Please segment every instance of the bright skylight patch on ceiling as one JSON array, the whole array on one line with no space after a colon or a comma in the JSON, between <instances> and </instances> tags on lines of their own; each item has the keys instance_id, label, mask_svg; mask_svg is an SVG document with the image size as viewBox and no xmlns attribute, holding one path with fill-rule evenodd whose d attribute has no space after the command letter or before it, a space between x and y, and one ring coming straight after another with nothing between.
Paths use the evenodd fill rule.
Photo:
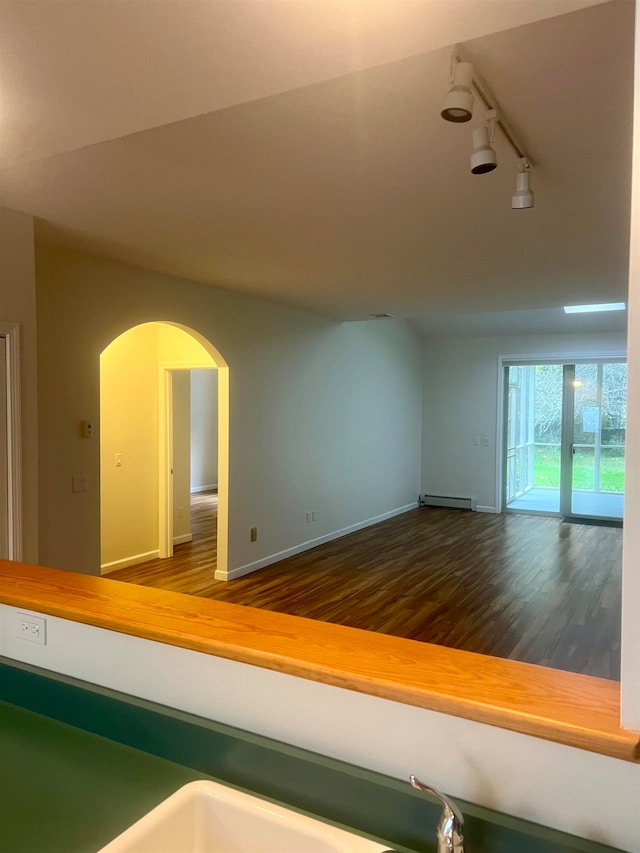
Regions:
<instances>
[{"instance_id":1,"label":"bright skylight patch on ceiling","mask_svg":"<svg viewBox=\"0 0 640 853\"><path fill-rule=\"evenodd\" d=\"M564 312L568 314L579 313L592 313L609 311L626 310L626 304L619 302L617 303L594 304L586 305L582 305L564 306Z\"/></svg>"}]
</instances>

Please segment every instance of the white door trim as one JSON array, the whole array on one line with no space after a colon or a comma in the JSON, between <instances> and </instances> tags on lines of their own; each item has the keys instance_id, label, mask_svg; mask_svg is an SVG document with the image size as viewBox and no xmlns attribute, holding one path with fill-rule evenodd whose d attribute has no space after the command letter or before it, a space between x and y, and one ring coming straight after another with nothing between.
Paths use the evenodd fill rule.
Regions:
<instances>
[{"instance_id":1,"label":"white door trim","mask_svg":"<svg viewBox=\"0 0 640 853\"><path fill-rule=\"evenodd\" d=\"M160 558L167 558L173 556L173 397L172 373L170 368L161 366L159 370L159 413L158 424L159 428L158 441L159 458L158 463L159 535L158 549Z\"/></svg>"},{"instance_id":2,"label":"white door trim","mask_svg":"<svg viewBox=\"0 0 640 853\"><path fill-rule=\"evenodd\" d=\"M206 362L176 362L159 364L158 377L159 433L158 437L159 459L158 471L159 523L159 557L164 558L173 556L173 433L172 370L210 369L218 372L218 491L219 499L217 523L217 547L216 572L221 572L225 578L228 572L228 531L229 453L229 392L228 369L227 365L218 365L212 361Z\"/></svg>"},{"instance_id":3,"label":"white door trim","mask_svg":"<svg viewBox=\"0 0 640 853\"><path fill-rule=\"evenodd\" d=\"M21 561L23 554L23 498L22 469L22 433L20 367L20 328L18 323L0 322L0 332L6 339L7 424L8 480L8 555L10 560Z\"/></svg>"}]
</instances>

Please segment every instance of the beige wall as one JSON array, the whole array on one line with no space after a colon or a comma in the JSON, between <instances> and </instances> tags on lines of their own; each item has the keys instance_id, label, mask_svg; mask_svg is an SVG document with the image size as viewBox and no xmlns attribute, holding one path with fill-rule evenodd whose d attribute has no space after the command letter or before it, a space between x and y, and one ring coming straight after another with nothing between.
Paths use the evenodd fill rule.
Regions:
<instances>
[{"instance_id":1,"label":"beige wall","mask_svg":"<svg viewBox=\"0 0 640 853\"><path fill-rule=\"evenodd\" d=\"M79 460L75 437L79 420L99 416L99 355L120 333L140 323L168 320L193 330L214 344L229 366L230 402L229 503L229 568L242 567L416 502L420 487L421 381L421 341L404 322L391 320L344 324L249 297L56 248L40 246L37 253L40 352L47 352L40 375L41 417L49 426L41 444L42 564L98 574L100 565L98 442L84 442L83 448L92 447L91 460ZM91 487L79 502L69 489L70 475L81 463ZM315 509L317 522L307 525L304 513ZM258 526L258 542L250 543L249 528Z\"/></svg>"},{"instance_id":2,"label":"beige wall","mask_svg":"<svg viewBox=\"0 0 640 853\"><path fill-rule=\"evenodd\" d=\"M19 324L21 340L21 415L23 511L23 558L29 562L38 562L38 406L37 383L36 296L33 218L22 213L0 208L0 323ZM47 430L47 423L42 423L42 429Z\"/></svg>"}]
</instances>

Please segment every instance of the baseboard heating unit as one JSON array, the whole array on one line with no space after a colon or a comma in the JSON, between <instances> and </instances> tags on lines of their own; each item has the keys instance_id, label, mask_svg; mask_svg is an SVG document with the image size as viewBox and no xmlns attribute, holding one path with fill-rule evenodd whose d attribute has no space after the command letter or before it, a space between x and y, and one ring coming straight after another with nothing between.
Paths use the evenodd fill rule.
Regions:
<instances>
[{"instance_id":1,"label":"baseboard heating unit","mask_svg":"<svg viewBox=\"0 0 640 853\"><path fill-rule=\"evenodd\" d=\"M419 498L419 505L423 507L430 506L452 508L457 508L476 511L477 507L477 499L468 497L459 497L423 494Z\"/></svg>"}]
</instances>

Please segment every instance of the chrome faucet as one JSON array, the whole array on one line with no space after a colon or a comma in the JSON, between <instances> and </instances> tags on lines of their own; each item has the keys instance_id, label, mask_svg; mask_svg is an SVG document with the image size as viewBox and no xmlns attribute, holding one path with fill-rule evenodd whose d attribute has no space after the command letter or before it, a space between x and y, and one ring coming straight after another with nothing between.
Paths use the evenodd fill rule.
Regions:
<instances>
[{"instance_id":1,"label":"chrome faucet","mask_svg":"<svg viewBox=\"0 0 640 853\"><path fill-rule=\"evenodd\" d=\"M437 829L438 853L464 853L463 824L463 817L455 803L446 796L437 790L424 784L413 775L408 778L412 786L418 790L432 795L442 804L443 809Z\"/></svg>"}]
</instances>

